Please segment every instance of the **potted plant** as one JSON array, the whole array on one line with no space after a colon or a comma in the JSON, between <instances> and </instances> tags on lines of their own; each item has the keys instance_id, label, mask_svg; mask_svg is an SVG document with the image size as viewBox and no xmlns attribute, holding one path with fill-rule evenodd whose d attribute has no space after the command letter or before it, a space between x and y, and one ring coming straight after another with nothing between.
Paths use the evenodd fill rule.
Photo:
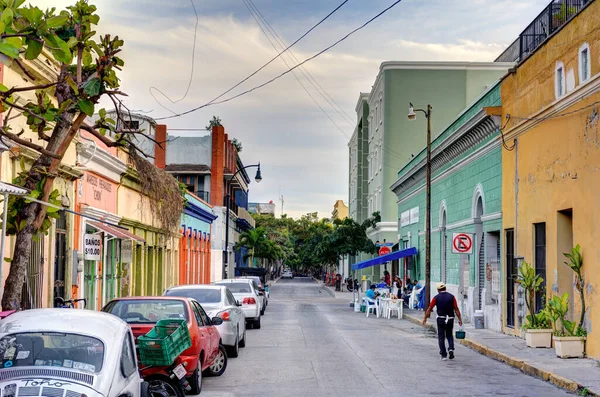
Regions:
<instances>
[{"instance_id":1,"label":"potted plant","mask_svg":"<svg viewBox=\"0 0 600 397\"><path fill-rule=\"evenodd\" d=\"M548 302L547 308L549 316L554 324L554 334L553 339L557 356L561 358L572 358L584 356L584 343L586 336L586 332L574 322L566 319L569 306L568 293L565 293L561 296L554 296ZM560 326L557 326L557 321L560 321Z\"/></svg>"},{"instance_id":2,"label":"potted plant","mask_svg":"<svg viewBox=\"0 0 600 397\"><path fill-rule=\"evenodd\" d=\"M550 348L552 345L552 328L551 328L548 314L546 310L542 310L536 314L535 309L535 293L542 289L543 279L540 275L536 274L535 270L528 262L524 262L519 269L517 281L523 288L525 292L525 300L528 312L523 327L525 334L526 343L528 347L539 347Z\"/></svg>"}]
</instances>

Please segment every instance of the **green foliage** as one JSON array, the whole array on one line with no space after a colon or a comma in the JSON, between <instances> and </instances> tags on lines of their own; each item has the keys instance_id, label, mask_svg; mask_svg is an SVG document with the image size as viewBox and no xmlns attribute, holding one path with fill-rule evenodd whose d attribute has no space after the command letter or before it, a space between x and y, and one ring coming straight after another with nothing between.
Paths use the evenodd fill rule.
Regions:
<instances>
[{"instance_id":1,"label":"green foliage","mask_svg":"<svg viewBox=\"0 0 600 397\"><path fill-rule=\"evenodd\" d=\"M215 126L222 126L221 121L222 120L218 117L213 115L212 119L210 120L208 125L206 126L206 130L212 131L212 128Z\"/></svg>"},{"instance_id":2,"label":"green foliage","mask_svg":"<svg viewBox=\"0 0 600 397\"><path fill-rule=\"evenodd\" d=\"M557 336L586 336L587 332L582 327L576 326L576 322L568 320L566 319L569 308L569 298L568 293L565 292L562 296L555 295L549 300L547 305L549 316L552 320L554 325L554 334ZM556 327L557 321L560 321L560 327Z\"/></svg>"},{"instance_id":3,"label":"green foliage","mask_svg":"<svg viewBox=\"0 0 600 397\"><path fill-rule=\"evenodd\" d=\"M243 148L242 143L236 138L235 137L232 141L232 145L235 147L238 154L242 152Z\"/></svg>"},{"instance_id":4,"label":"green foliage","mask_svg":"<svg viewBox=\"0 0 600 397\"><path fill-rule=\"evenodd\" d=\"M7 235L15 235L27 226L27 221L22 211L25 206L33 201L29 199L43 199L43 187L45 183L45 178L25 197L9 195L6 231ZM51 219L59 219L59 209L47 206L46 215L39 230L39 232L47 235L52 224ZM12 181L14 185L24 187L27 179L28 170L27 170L24 158L21 156L20 160L21 170L16 178ZM47 202L53 205L61 207L60 192L54 189L49 195Z\"/></svg>"},{"instance_id":5,"label":"green foliage","mask_svg":"<svg viewBox=\"0 0 600 397\"><path fill-rule=\"evenodd\" d=\"M576 288L580 295L581 307L581 311L580 320L578 325L578 329L585 329L585 324L584 326L586 308L585 299L585 284L582 273L583 259L581 252L581 248L578 243L574 249L573 247L570 253L564 253L564 256L570 260L564 263L572 269L575 274L576 278L575 283Z\"/></svg>"},{"instance_id":6,"label":"green foliage","mask_svg":"<svg viewBox=\"0 0 600 397\"><path fill-rule=\"evenodd\" d=\"M523 328L528 329L540 329L547 328L548 322L545 314L542 315L536 314L535 301L535 294L542 289L543 279L540 275L536 274L535 269L531 265L524 261L519 269L519 273L517 279L517 283L521 285L525 291L525 300L529 315L526 316L526 321Z\"/></svg>"}]
</instances>

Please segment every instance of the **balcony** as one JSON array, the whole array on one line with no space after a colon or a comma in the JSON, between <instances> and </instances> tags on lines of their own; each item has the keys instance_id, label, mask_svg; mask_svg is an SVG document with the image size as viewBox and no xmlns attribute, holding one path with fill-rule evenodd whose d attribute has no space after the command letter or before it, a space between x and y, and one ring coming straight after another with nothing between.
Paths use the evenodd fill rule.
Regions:
<instances>
[{"instance_id":1,"label":"balcony","mask_svg":"<svg viewBox=\"0 0 600 397\"><path fill-rule=\"evenodd\" d=\"M198 197L208 203L210 202L210 192L202 190L200 190L195 193L197 197Z\"/></svg>"},{"instance_id":2,"label":"balcony","mask_svg":"<svg viewBox=\"0 0 600 397\"><path fill-rule=\"evenodd\" d=\"M496 62L520 62L535 51L544 41L556 31L566 24L593 0L553 0L530 24L519 36L496 60Z\"/></svg>"},{"instance_id":3,"label":"balcony","mask_svg":"<svg viewBox=\"0 0 600 397\"><path fill-rule=\"evenodd\" d=\"M238 226L243 230L246 230L255 228L255 221L250 214L245 208L241 207L237 207L237 218L238 216L237 222Z\"/></svg>"}]
</instances>

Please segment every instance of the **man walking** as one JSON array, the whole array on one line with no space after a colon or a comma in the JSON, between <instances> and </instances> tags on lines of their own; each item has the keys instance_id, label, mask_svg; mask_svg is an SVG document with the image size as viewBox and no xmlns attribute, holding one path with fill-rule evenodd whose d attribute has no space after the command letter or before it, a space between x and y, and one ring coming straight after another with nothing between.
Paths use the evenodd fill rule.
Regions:
<instances>
[{"instance_id":1,"label":"man walking","mask_svg":"<svg viewBox=\"0 0 600 397\"><path fill-rule=\"evenodd\" d=\"M462 326L462 319L460 311L458 307L456 299L453 295L446 291L446 287L444 283L438 283L437 288L438 294L432 300L425 313L423 325L425 325L434 307L437 307L437 321L438 337L441 359L445 361L449 358L454 360L454 346L453 329L454 315L458 316L459 325ZM448 355L446 349L445 339L448 340Z\"/></svg>"}]
</instances>

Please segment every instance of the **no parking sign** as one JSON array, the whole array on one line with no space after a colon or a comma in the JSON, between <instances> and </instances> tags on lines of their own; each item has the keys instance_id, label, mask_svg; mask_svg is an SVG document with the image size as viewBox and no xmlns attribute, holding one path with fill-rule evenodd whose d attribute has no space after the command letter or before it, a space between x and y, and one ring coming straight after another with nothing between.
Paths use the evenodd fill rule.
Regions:
<instances>
[{"instance_id":1,"label":"no parking sign","mask_svg":"<svg viewBox=\"0 0 600 397\"><path fill-rule=\"evenodd\" d=\"M472 254L473 248L473 238L471 234L461 233L453 233L452 246L452 252L459 254Z\"/></svg>"}]
</instances>

